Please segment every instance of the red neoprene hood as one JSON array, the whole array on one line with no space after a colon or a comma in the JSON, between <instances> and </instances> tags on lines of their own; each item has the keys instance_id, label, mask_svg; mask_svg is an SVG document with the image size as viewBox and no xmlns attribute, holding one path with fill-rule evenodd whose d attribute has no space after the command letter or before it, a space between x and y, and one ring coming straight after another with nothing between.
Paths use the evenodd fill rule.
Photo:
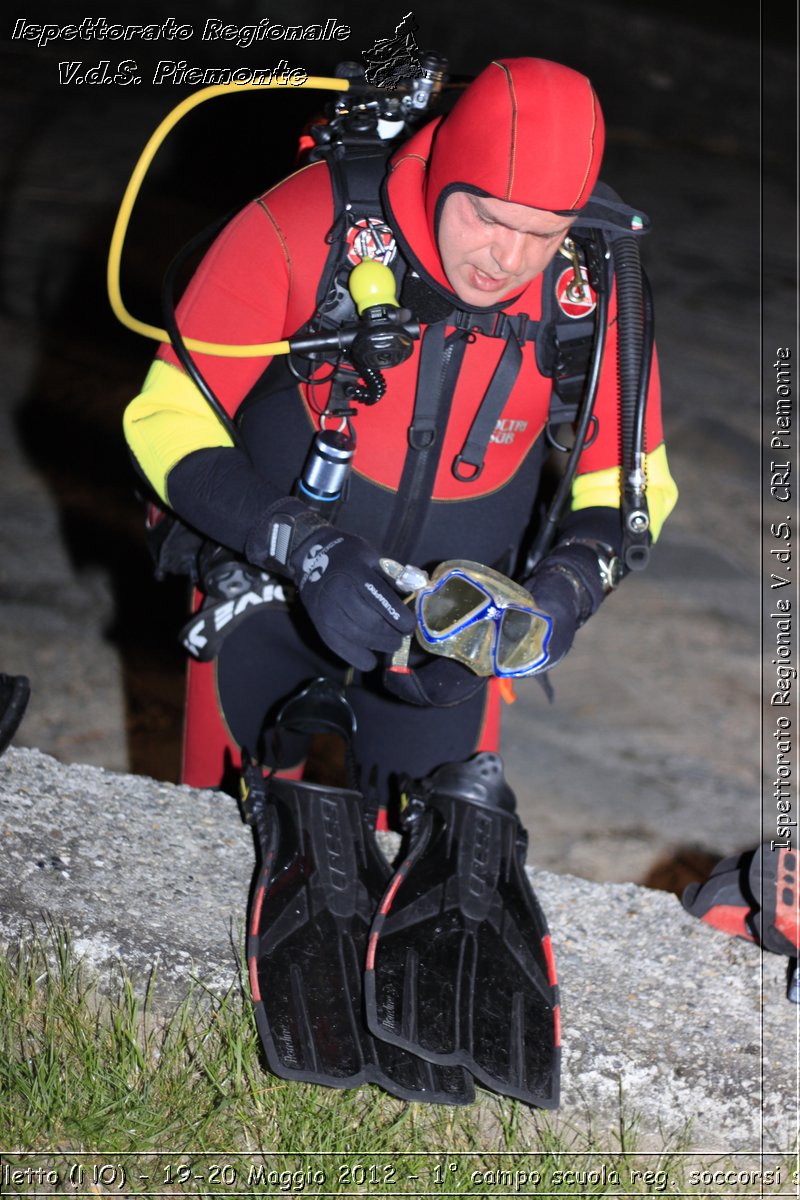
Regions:
<instances>
[{"instance_id":1,"label":"red neoprene hood","mask_svg":"<svg viewBox=\"0 0 800 1200\"><path fill-rule=\"evenodd\" d=\"M446 117L423 128L406 143L393 160L387 187L388 204L401 236L427 274L446 285L435 248L438 220L444 200L452 191L465 190L502 200L565 214L577 213L587 201L598 176L604 147L604 119L594 90L587 77L565 66L542 59L520 58L493 61L469 86Z\"/></svg>"}]
</instances>

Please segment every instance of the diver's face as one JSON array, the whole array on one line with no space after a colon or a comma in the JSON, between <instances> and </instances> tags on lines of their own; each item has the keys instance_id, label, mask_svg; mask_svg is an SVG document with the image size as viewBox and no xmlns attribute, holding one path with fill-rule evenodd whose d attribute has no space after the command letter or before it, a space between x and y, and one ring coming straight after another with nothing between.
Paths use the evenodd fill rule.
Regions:
<instances>
[{"instance_id":1,"label":"diver's face","mask_svg":"<svg viewBox=\"0 0 800 1200\"><path fill-rule=\"evenodd\" d=\"M489 306L521 290L546 268L573 222L555 213L456 190L447 197L440 218L437 241L443 268L449 283L460 300L473 306Z\"/></svg>"}]
</instances>

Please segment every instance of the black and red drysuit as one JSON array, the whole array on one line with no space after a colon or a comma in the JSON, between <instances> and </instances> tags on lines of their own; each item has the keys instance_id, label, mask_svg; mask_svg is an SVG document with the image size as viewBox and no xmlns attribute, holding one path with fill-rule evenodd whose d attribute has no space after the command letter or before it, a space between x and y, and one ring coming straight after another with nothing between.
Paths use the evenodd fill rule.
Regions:
<instances>
[{"instance_id":1,"label":"black and red drysuit","mask_svg":"<svg viewBox=\"0 0 800 1200\"><path fill-rule=\"evenodd\" d=\"M377 405L360 408L353 421L358 443L348 497L336 520L341 529L360 535L382 554L394 554L429 570L444 559L465 558L518 574L520 550L536 512L553 380L538 368L534 340L521 344L522 363L483 456L481 472L460 470L459 458L505 347L504 339L456 330L453 321L421 312L421 336L409 360L386 372L386 393ZM603 143L602 114L588 79L563 67L530 58L492 63L467 90L449 115L422 128L394 154L384 189L385 242L393 243L437 304L470 310L453 294L437 251L437 224L445 198L456 189L566 215L579 213L597 178ZM327 649L297 603L260 605L226 637L215 662L189 664L183 780L196 785L218 785L226 760L236 765L241 746L254 750L263 721L299 686L320 674L347 680L358 723L356 751L365 784L383 787L386 778L403 770L419 778L440 764L498 746L499 702L495 680L452 708L407 705L385 689L383 671L355 673ZM202 373L238 427L244 449L237 448L168 348L162 346L142 392L126 410L126 436L139 467L165 503L205 536L242 555L260 516L293 491L326 402L327 384L300 385L277 359L195 356ZM356 235L335 212L327 164L320 161L304 167L246 207L225 229L204 259L178 309L182 335L214 343L255 344L279 341L303 327L314 314L332 228L352 243ZM569 513L559 534L620 546L620 408L617 363L616 295L613 291L596 406L597 435L581 455ZM409 485L407 460L422 362L448 356L456 342L461 362L451 394L440 396L433 441L424 466ZM676 498L663 447L658 371L655 361L649 383L645 446L652 533L656 537ZM566 317L585 317L597 302L590 290L577 305L569 302L570 261L556 255L558 265L489 311L540 319L544 277Z\"/></svg>"}]
</instances>

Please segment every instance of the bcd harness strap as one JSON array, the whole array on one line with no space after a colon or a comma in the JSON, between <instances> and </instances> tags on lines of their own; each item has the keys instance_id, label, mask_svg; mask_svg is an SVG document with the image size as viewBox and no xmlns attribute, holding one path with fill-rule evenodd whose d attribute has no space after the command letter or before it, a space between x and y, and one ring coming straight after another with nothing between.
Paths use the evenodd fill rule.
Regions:
<instances>
[{"instance_id":1,"label":"bcd harness strap","mask_svg":"<svg viewBox=\"0 0 800 1200\"><path fill-rule=\"evenodd\" d=\"M441 321L427 326L423 335L412 423L408 433L409 444L400 481L386 531L387 556L405 561L413 545L420 505L427 505L432 492L443 444L441 432L446 426L467 342L467 336L460 330L446 335L446 322Z\"/></svg>"},{"instance_id":2,"label":"bcd harness strap","mask_svg":"<svg viewBox=\"0 0 800 1200\"><path fill-rule=\"evenodd\" d=\"M522 351L520 342L512 330L508 334L504 348L485 395L469 430L463 447L452 465L452 474L462 482L475 482L482 472L485 454L495 428L518 377L522 364Z\"/></svg>"},{"instance_id":3,"label":"bcd harness strap","mask_svg":"<svg viewBox=\"0 0 800 1200\"><path fill-rule=\"evenodd\" d=\"M478 313L454 309L447 320L459 331L504 340L506 344L484 400L476 414L462 450L452 463L452 472L460 482L474 482L480 476L489 442L522 367L522 347L527 340L535 342L538 368L554 380L546 432L547 441L557 450L567 451L556 438L558 427L576 422L584 394L595 331L595 319L579 320L560 314L555 301L555 274L563 262L552 262L546 270L542 290L543 317L537 321L522 313L512 317L502 312ZM397 253L379 198L388 158L393 149L369 140L362 144L356 139L334 144L317 153L326 160L330 175L335 217L329 236L331 246L317 294L317 311L310 327L334 327L353 316L353 304L346 285L353 263L348 258L350 230L360 225L377 251L376 256L391 265L399 289L407 266ZM571 230L576 249L576 267L585 265L591 286L596 290L605 283L610 289L612 272L608 258L604 256L595 232L600 231L610 240L623 234L647 232L651 221L624 204L609 187L600 182ZM354 374L349 368L335 369L329 410L341 415L352 414L350 397ZM597 419L593 416L586 445L597 436ZM380 249L384 237L392 239L384 254ZM414 425L419 425L415 406Z\"/></svg>"}]
</instances>

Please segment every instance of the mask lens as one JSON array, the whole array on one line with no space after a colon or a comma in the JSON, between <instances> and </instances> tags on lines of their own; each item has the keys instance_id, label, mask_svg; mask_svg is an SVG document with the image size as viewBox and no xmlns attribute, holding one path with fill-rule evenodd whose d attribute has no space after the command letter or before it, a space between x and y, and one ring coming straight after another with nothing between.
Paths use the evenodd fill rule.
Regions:
<instances>
[{"instance_id":1,"label":"mask lens","mask_svg":"<svg viewBox=\"0 0 800 1200\"><path fill-rule=\"evenodd\" d=\"M477 585L462 575L454 573L447 577L435 588L421 597L419 608L420 619L426 633L434 639L449 636L475 619L491 602L491 596Z\"/></svg>"},{"instance_id":2,"label":"mask lens","mask_svg":"<svg viewBox=\"0 0 800 1200\"><path fill-rule=\"evenodd\" d=\"M504 612L499 627L496 654L497 668L503 671L517 670L529 665L540 656L541 651L533 649L530 636L536 618L532 612L514 608L507 608Z\"/></svg>"}]
</instances>

